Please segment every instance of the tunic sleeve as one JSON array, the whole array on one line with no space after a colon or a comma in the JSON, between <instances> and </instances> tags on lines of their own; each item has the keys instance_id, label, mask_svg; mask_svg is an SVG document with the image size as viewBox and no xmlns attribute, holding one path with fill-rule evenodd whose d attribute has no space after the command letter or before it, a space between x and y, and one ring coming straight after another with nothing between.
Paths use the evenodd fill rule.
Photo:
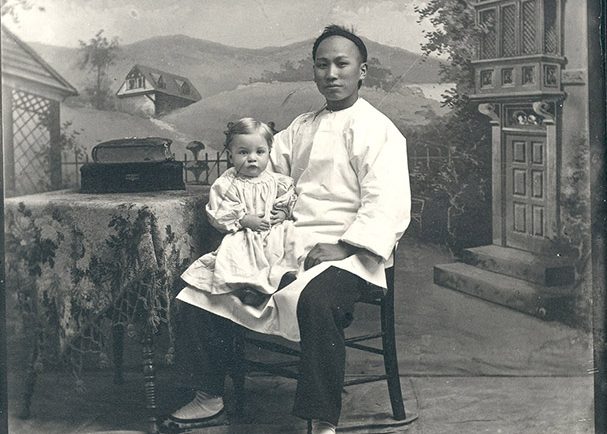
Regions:
<instances>
[{"instance_id":1,"label":"tunic sleeve","mask_svg":"<svg viewBox=\"0 0 607 434\"><path fill-rule=\"evenodd\" d=\"M274 208L284 211L289 219L292 215L292 210L294 205L296 201L296 195L293 182L293 179L285 175L275 174L277 182L277 196L274 203Z\"/></svg>"},{"instance_id":2,"label":"tunic sleeve","mask_svg":"<svg viewBox=\"0 0 607 434\"><path fill-rule=\"evenodd\" d=\"M394 125L390 123L385 128L377 127L377 124L362 131L351 130L347 139L350 155L350 161L359 182L361 198L361 204L354 220L340 239L346 243L366 249L388 260L396 243L403 234L410 222L410 214L411 200L406 145L406 140Z\"/></svg>"},{"instance_id":3,"label":"tunic sleeve","mask_svg":"<svg viewBox=\"0 0 607 434\"><path fill-rule=\"evenodd\" d=\"M246 212L245 204L239 197L237 189L230 180L224 177L220 177L211 187L209 195L209 200L206 206L206 212L210 223L219 231L225 233L238 231L241 227L239 222L244 216Z\"/></svg>"},{"instance_id":4,"label":"tunic sleeve","mask_svg":"<svg viewBox=\"0 0 607 434\"><path fill-rule=\"evenodd\" d=\"M291 175L291 152L293 140L292 139L292 125L286 129L281 131L274 135L274 140L270 154L271 168L273 172L285 175Z\"/></svg>"}]
</instances>

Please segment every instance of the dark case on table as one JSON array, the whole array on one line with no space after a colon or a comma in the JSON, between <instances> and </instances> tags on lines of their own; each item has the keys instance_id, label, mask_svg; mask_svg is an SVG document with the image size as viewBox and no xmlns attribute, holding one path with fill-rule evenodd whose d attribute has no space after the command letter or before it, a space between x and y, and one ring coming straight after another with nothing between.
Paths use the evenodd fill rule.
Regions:
<instances>
[{"instance_id":1,"label":"dark case on table","mask_svg":"<svg viewBox=\"0 0 607 434\"><path fill-rule=\"evenodd\" d=\"M140 138L134 137L132 138L118 139L102 142L93 147L92 152L93 161L97 163L128 163L151 162L160 162L174 159L173 155L170 150L171 140L160 137L150 137Z\"/></svg>"},{"instance_id":2,"label":"dark case on table","mask_svg":"<svg viewBox=\"0 0 607 434\"><path fill-rule=\"evenodd\" d=\"M81 176L81 193L107 193L173 190L185 190L185 185L183 179L183 163L175 160L170 151L171 140L157 137L136 138L113 140L96 145L92 151L93 163L86 163L80 168Z\"/></svg>"}]
</instances>

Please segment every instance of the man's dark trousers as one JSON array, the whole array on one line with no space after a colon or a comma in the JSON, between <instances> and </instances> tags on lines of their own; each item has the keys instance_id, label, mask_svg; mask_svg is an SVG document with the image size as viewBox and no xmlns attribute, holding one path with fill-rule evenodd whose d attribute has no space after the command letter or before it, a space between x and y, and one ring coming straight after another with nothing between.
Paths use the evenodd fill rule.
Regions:
<instances>
[{"instance_id":1,"label":"man's dark trousers","mask_svg":"<svg viewBox=\"0 0 607 434\"><path fill-rule=\"evenodd\" d=\"M293 411L295 415L305 419L321 419L337 425L341 409L341 395L344 381L345 359L344 329L352 322L355 302L359 299L364 280L349 272L335 267L330 267L310 281L302 293L297 306L297 320L300 328L301 348L300 370ZM237 327L233 322L183 302L181 306L180 323L177 332L177 360L185 383L195 389L219 396L224 396L224 384L227 371L233 360L233 338Z\"/></svg>"}]
</instances>

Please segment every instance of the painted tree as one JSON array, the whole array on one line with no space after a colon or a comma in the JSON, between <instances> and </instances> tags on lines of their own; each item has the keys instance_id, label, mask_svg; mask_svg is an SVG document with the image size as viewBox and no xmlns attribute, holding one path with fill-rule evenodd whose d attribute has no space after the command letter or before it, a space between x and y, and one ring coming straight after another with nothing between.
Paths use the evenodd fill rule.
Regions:
<instances>
[{"instance_id":1,"label":"painted tree","mask_svg":"<svg viewBox=\"0 0 607 434\"><path fill-rule=\"evenodd\" d=\"M365 86L382 89L389 92L394 85L395 81L393 75L390 70L382 66L378 58L372 57L368 59L368 71L365 80Z\"/></svg>"},{"instance_id":2,"label":"painted tree","mask_svg":"<svg viewBox=\"0 0 607 434\"><path fill-rule=\"evenodd\" d=\"M94 108L102 110L110 107L111 97L111 92L107 77L107 73L109 68L113 63L119 51L119 43L117 37L110 40L103 35L104 30L102 29L96 33L95 37L90 39L89 42L79 41L80 47L81 58L78 66L83 70L88 69L92 76L91 83L85 90L89 97Z\"/></svg>"},{"instance_id":3,"label":"painted tree","mask_svg":"<svg viewBox=\"0 0 607 434\"><path fill-rule=\"evenodd\" d=\"M445 96L445 103L451 107L458 108L467 104L467 96L474 90L474 77L471 61L474 57L474 49L480 34L483 30L475 24L475 11L468 0L430 0L423 6L418 6L414 8L419 17L419 21L428 20L434 26L434 30L425 33L425 41L421 47L425 55L447 55L447 62L442 64L440 74L444 82L455 83L455 88L447 92Z\"/></svg>"},{"instance_id":4,"label":"painted tree","mask_svg":"<svg viewBox=\"0 0 607 434\"><path fill-rule=\"evenodd\" d=\"M454 83L454 87L443 94L443 103L453 109L446 118L431 120L428 126L412 133L425 143L435 144L448 148L452 157L445 161L431 173L416 173L426 181L426 188L446 194L449 202L448 217L449 245L457 252L469 242L476 243L490 240L490 205L491 165L490 126L485 117L478 112L476 104L469 101L468 97L474 90L474 75L471 62L478 37L485 30L475 25L475 12L468 0L430 0L422 6L416 6L415 10L419 16L419 21L428 20L435 28L426 33L422 49L425 55L439 55L448 59L441 66L440 74L443 82ZM473 233L484 232L474 240L469 239L470 229ZM478 224L485 221L485 227Z\"/></svg>"},{"instance_id":5,"label":"painted tree","mask_svg":"<svg viewBox=\"0 0 607 434\"><path fill-rule=\"evenodd\" d=\"M19 22L18 15L19 10L29 10L35 7L40 11L45 11L44 7L40 5L36 5L36 2L29 0L0 0L0 15L3 17L11 17L15 22Z\"/></svg>"}]
</instances>

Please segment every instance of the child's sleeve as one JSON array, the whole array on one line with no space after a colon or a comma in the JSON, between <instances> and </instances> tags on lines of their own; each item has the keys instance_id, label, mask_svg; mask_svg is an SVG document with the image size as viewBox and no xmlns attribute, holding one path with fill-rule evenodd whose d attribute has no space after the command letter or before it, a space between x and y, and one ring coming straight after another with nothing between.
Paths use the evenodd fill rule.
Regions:
<instances>
[{"instance_id":1,"label":"child's sleeve","mask_svg":"<svg viewBox=\"0 0 607 434\"><path fill-rule=\"evenodd\" d=\"M223 233L236 232L242 228L239 222L246 213L246 209L244 203L240 198L237 190L232 183L224 178L219 178L211 187L209 195L209 200L206 206L206 211L209 221L213 227Z\"/></svg>"},{"instance_id":2,"label":"child's sleeve","mask_svg":"<svg viewBox=\"0 0 607 434\"><path fill-rule=\"evenodd\" d=\"M274 209L285 211L287 218L292 218L292 210L297 198L294 187L293 180L291 177L279 174L275 174L277 181L277 196L273 205Z\"/></svg>"}]
</instances>

